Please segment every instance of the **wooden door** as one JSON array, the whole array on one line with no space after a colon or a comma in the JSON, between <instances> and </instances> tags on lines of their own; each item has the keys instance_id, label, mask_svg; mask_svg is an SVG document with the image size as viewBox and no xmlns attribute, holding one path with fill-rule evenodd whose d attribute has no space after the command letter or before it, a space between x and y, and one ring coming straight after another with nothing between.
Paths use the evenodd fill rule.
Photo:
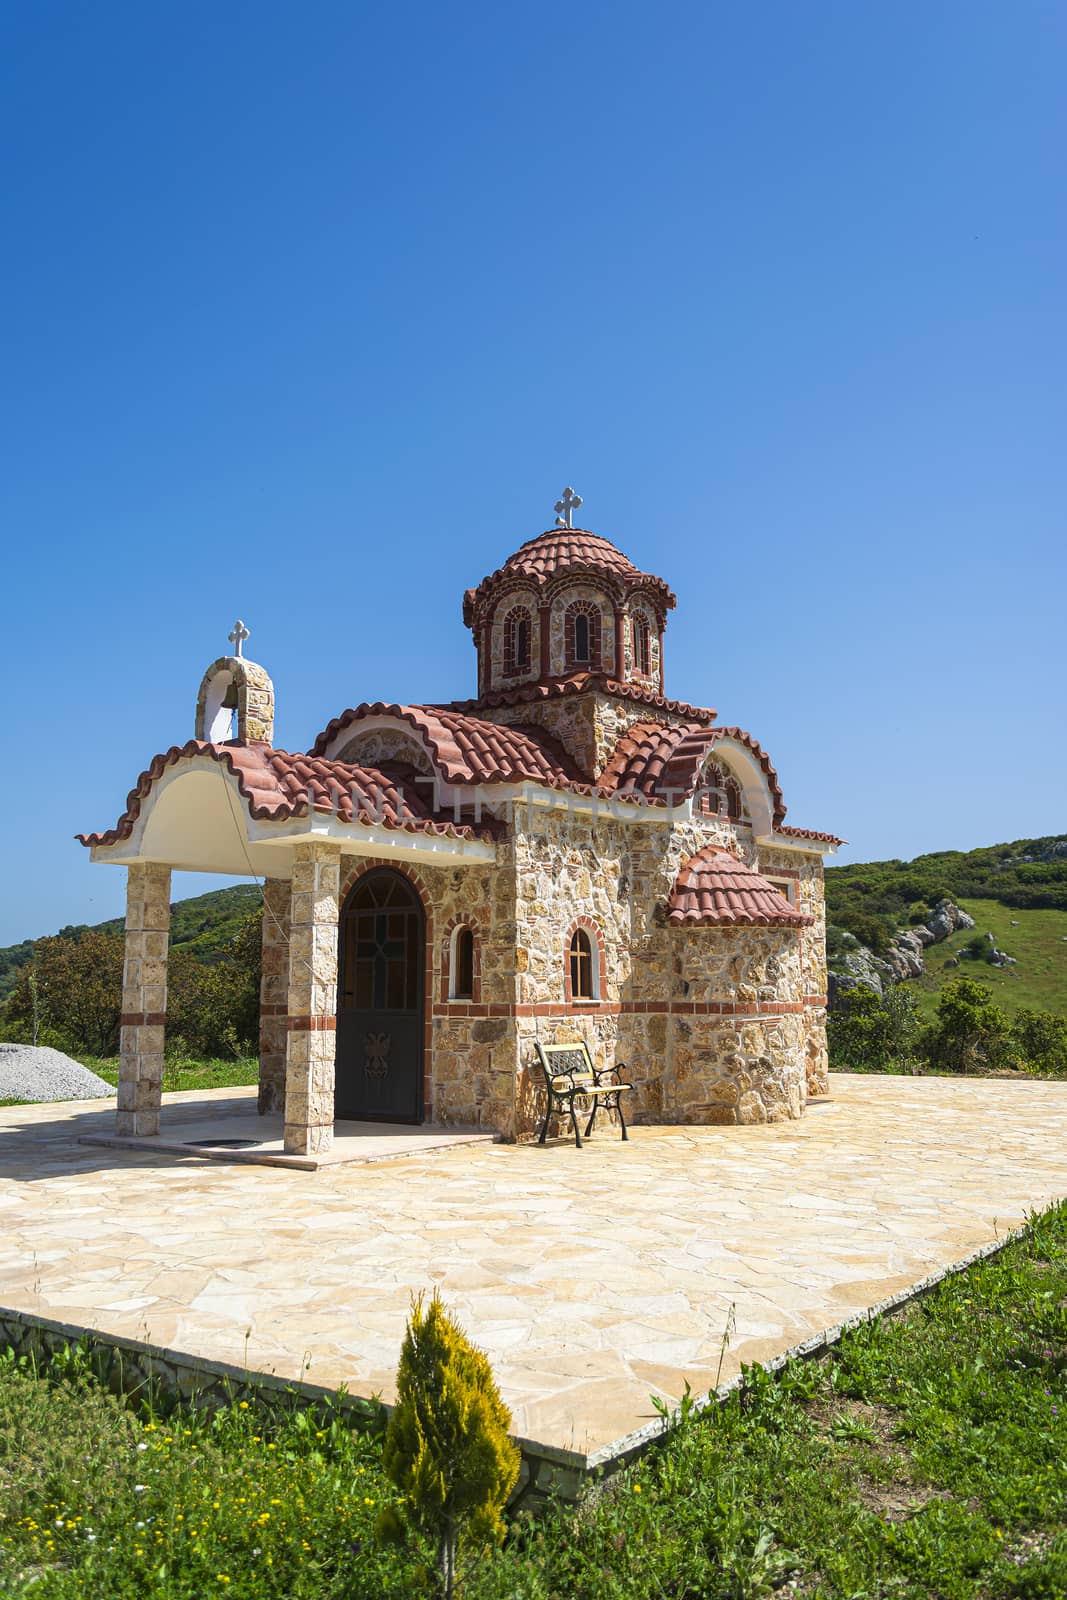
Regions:
<instances>
[{"instance_id":1,"label":"wooden door","mask_svg":"<svg viewBox=\"0 0 1067 1600\"><path fill-rule=\"evenodd\" d=\"M342 1119L421 1122L422 1102L425 917L419 897L407 879L389 868L371 870L356 883L343 908L340 933L335 1090L335 1117Z\"/></svg>"}]
</instances>

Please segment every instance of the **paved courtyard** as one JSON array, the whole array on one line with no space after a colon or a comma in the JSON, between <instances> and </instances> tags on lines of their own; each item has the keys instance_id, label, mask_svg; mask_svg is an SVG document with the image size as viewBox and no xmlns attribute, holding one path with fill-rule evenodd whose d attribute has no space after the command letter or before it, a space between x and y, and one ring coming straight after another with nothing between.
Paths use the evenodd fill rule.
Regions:
<instances>
[{"instance_id":1,"label":"paved courtyard","mask_svg":"<svg viewBox=\"0 0 1067 1600\"><path fill-rule=\"evenodd\" d=\"M675 1400L687 1379L696 1393L714 1386L726 1321L734 1323L721 1380L749 1361L766 1359L970 1253L1067 1191L1067 1084L833 1076L830 1096L795 1125L726 1128L636 1128L628 1145L607 1128L584 1148L465 1144L315 1172L225 1163L172 1153L84 1146L76 1138L113 1127L113 1101L0 1109L0 1304L212 1359L389 1399L410 1295L433 1284L492 1361L518 1435L585 1456L652 1420L651 1392ZM171 1097L186 1119L230 1091Z\"/></svg>"}]
</instances>

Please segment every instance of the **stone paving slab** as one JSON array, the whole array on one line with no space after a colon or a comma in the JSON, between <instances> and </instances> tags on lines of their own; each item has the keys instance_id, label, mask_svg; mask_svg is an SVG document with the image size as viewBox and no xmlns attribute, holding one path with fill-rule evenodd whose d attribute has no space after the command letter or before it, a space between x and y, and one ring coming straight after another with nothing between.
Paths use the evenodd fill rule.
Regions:
<instances>
[{"instance_id":1,"label":"stone paving slab","mask_svg":"<svg viewBox=\"0 0 1067 1600\"><path fill-rule=\"evenodd\" d=\"M209 1091L196 1099L162 1106L160 1134L153 1137L121 1135L114 1130L81 1134L79 1143L201 1156L208 1159L280 1166L314 1171L327 1166L392 1159L411 1154L449 1150L465 1144L493 1143L497 1135L473 1130L427 1125L335 1121L333 1145L329 1151L312 1155L293 1155L284 1151L284 1118L279 1114L258 1115L255 1086L235 1090Z\"/></svg>"},{"instance_id":2,"label":"stone paving slab","mask_svg":"<svg viewBox=\"0 0 1067 1600\"><path fill-rule=\"evenodd\" d=\"M16 1309L250 1369L389 1398L411 1294L434 1285L490 1357L519 1435L584 1459L655 1420L650 1393L677 1402L686 1380L697 1395L734 1376L742 1363L768 1359L977 1250L1067 1192L1067 1084L833 1076L830 1098L794 1124L739 1128L636 1127L628 1145L606 1130L579 1152L565 1139L546 1146L482 1145L314 1172L213 1162L164 1152L86 1147L78 1136L106 1130L114 1110L99 1104L0 1108L0 1302ZM720 1347L729 1320L734 1328L720 1369ZM197 1104L211 1096L185 1095L171 1103Z\"/></svg>"}]
</instances>

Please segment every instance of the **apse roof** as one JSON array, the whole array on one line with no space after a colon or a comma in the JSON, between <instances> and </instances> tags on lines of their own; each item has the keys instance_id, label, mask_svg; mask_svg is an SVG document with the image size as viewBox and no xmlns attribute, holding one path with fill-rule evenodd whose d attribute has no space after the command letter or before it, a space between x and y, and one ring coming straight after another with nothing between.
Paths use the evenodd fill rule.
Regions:
<instances>
[{"instance_id":1,"label":"apse roof","mask_svg":"<svg viewBox=\"0 0 1067 1600\"><path fill-rule=\"evenodd\" d=\"M687 860L679 871L667 903L667 919L672 925L717 926L803 927L812 925L814 918L796 909L776 887L734 855L713 845L706 847Z\"/></svg>"}]
</instances>

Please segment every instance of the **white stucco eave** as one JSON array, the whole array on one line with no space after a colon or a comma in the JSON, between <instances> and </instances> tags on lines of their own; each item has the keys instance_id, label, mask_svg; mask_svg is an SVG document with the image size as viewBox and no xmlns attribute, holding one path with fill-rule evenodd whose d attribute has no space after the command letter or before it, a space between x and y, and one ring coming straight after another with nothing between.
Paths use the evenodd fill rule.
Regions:
<instances>
[{"instance_id":1,"label":"white stucco eave","mask_svg":"<svg viewBox=\"0 0 1067 1600\"><path fill-rule=\"evenodd\" d=\"M774 832L756 836L755 844L780 850L820 858L837 854L838 842L813 839L800 839Z\"/></svg>"}]
</instances>

